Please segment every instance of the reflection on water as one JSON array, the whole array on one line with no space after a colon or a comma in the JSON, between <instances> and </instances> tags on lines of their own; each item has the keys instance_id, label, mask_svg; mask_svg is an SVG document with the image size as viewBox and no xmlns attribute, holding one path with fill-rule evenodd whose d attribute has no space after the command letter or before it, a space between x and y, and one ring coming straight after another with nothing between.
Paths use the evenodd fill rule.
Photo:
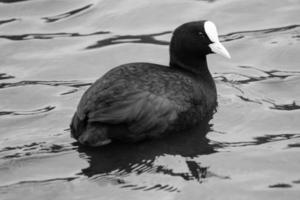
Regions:
<instances>
[{"instance_id":1,"label":"reflection on water","mask_svg":"<svg viewBox=\"0 0 300 200\"><path fill-rule=\"evenodd\" d=\"M221 41L224 42L241 39L247 37L251 37L268 36L269 34L273 34L277 32L281 33L281 34L291 30L296 29L292 34L297 36L298 34L297 28L298 30L300 26L300 25L296 24L298 25L292 25L281 27L264 29L260 30L245 31L235 32L224 35L223 36Z\"/></svg>"},{"instance_id":2,"label":"reflection on water","mask_svg":"<svg viewBox=\"0 0 300 200\"><path fill-rule=\"evenodd\" d=\"M0 89L3 88L20 86L33 85L40 85L57 86L66 86L70 87L77 88L85 86L88 86L92 84L93 83L85 83L78 81L19 81L21 82L11 83L1 83L0 85ZM8 75L4 74L1 78L1 79L5 79L14 78L13 76Z\"/></svg>"},{"instance_id":3,"label":"reflection on water","mask_svg":"<svg viewBox=\"0 0 300 200\"><path fill-rule=\"evenodd\" d=\"M0 20L0 25L3 24L12 22L18 19L9 19L7 20Z\"/></svg>"},{"instance_id":4,"label":"reflection on water","mask_svg":"<svg viewBox=\"0 0 300 200\"><path fill-rule=\"evenodd\" d=\"M135 190L142 190L146 191L153 190L162 190L172 192L179 192L181 188L177 188L172 183L166 184L155 184L147 183L147 176L155 175L158 179L160 176L162 180L166 177L178 177L186 181L190 181L195 180L200 183L207 178L211 177L224 178L228 178L210 172L207 166L200 166L202 164L192 159L201 155L207 155L215 152L214 148L218 145L209 145L209 140L205 137L209 129L208 123L204 123L194 130L158 140L145 141L140 143L129 144L123 143L117 143L96 149L84 147L79 147L78 151L85 157L88 159L89 164L88 168L82 169L82 174L93 179L93 180L114 182L115 184L119 184L121 188L125 188ZM144 182L133 183L126 178L133 175L138 176L142 176L145 178ZM172 165L173 162L178 162L178 158L182 162L179 166ZM161 163L158 160L163 159L168 156L168 159Z\"/></svg>"},{"instance_id":5,"label":"reflection on water","mask_svg":"<svg viewBox=\"0 0 300 200\"><path fill-rule=\"evenodd\" d=\"M90 4L88 5L87 5L83 7L70 11L69 11L65 13L50 17L44 17L43 19L48 23L50 23L58 21L66 18L79 13L86 10L92 6L94 4Z\"/></svg>"},{"instance_id":6,"label":"reflection on water","mask_svg":"<svg viewBox=\"0 0 300 200\"><path fill-rule=\"evenodd\" d=\"M258 99L256 96L254 100L248 95L246 91L241 88L241 85L253 83L254 82L278 80L283 80L291 78L295 78L299 79L300 75L300 71L291 71L269 70L262 70L256 67L248 66L238 66L239 68L246 69L250 69L256 71L261 72L262 76L253 76L245 74L226 72L220 74L216 74L215 78L218 79L236 89L241 94L236 94L242 101L260 104L266 103L270 105L269 108L276 110L283 110L287 111L300 109L300 105L296 104L296 99L289 103L285 104L276 104L276 100L274 100L269 97L265 99Z\"/></svg>"},{"instance_id":7,"label":"reflection on water","mask_svg":"<svg viewBox=\"0 0 300 200\"><path fill-rule=\"evenodd\" d=\"M25 1L29 1L27 0L0 0L1 3L15 3Z\"/></svg>"},{"instance_id":8,"label":"reflection on water","mask_svg":"<svg viewBox=\"0 0 300 200\"><path fill-rule=\"evenodd\" d=\"M13 76L9 75L5 73L0 73L0 80L7 79L16 78Z\"/></svg>"},{"instance_id":9,"label":"reflection on water","mask_svg":"<svg viewBox=\"0 0 300 200\"><path fill-rule=\"evenodd\" d=\"M93 150L87 151L79 148L79 152L84 152L88 157L90 166L82 170L83 174L89 177L96 176L98 178L104 179L108 177L115 180L110 181L117 181L125 187L139 188L139 187L144 186L140 189L147 190L154 189L158 187L157 185L137 185L141 183L134 184L126 183L126 175L130 174L134 174L138 175L143 174L161 174L165 176L178 176L185 180L197 179L199 181L206 177L207 168L199 166L201 165L191 160L184 161L189 171L178 172L174 172L172 168L177 166L171 166L155 165L155 159L160 156L168 155L181 155L183 158L196 156L198 155L212 153L213 151L207 143L207 139L197 137L197 133L195 138L190 138L187 141L184 137L177 138L177 137L172 140L154 141L141 143L134 145L116 144L97 150ZM172 190L171 188L178 190L178 189L172 186L161 185L161 189ZM195 147L195 143L197 143L198 148L186 149L186 145L193 147Z\"/></svg>"},{"instance_id":10,"label":"reflection on water","mask_svg":"<svg viewBox=\"0 0 300 200\"><path fill-rule=\"evenodd\" d=\"M211 0L187 0L153 1L131 0L113 1L105 0L61 1L0 0L0 178L0 199L95 199L200 199L255 199L299 199L300 181L299 167L300 127L300 99L299 14L300 6L297 0L286 1L278 0L270 2L238 0L219 1ZM135 144L117 143L96 149L80 147L70 137L69 124L78 102L84 91L99 77L114 66L130 62L151 62L161 64L168 64L168 47L171 34L176 26L196 19L209 19L215 22L219 28L220 38L232 55L232 60L225 60L216 56L208 56L208 63L217 84L219 107L212 120L192 131L158 140L153 140Z\"/></svg>"},{"instance_id":11,"label":"reflection on water","mask_svg":"<svg viewBox=\"0 0 300 200\"><path fill-rule=\"evenodd\" d=\"M36 34L32 34L14 35L0 35L0 38L3 38L11 40L23 40L40 39L51 39L63 37L75 37L90 36L94 35L105 34L110 33L106 31L98 31L100 32L96 32L88 34L70 33L52 33L46 34L48 33Z\"/></svg>"},{"instance_id":12,"label":"reflection on water","mask_svg":"<svg viewBox=\"0 0 300 200\"><path fill-rule=\"evenodd\" d=\"M44 108L43 108L30 111L2 111L0 112L0 116L3 115L32 115L41 113L48 112L54 109L56 107L54 106L48 106Z\"/></svg>"},{"instance_id":13,"label":"reflection on water","mask_svg":"<svg viewBox=\"0 0 300 200\"><path fill-rule=\"evenodd\" d=\"M169 42L155 39L155 36L159 36L172 33L169 31L164 31L166 32L152 34L144 35L136 35L118 36L111 38L106 39L98 41L97 42L96 44L86 47L86 49L99 48L104 47L109 45L127 43L139 43L161 45L169 45Z\"/></svg>"},{"instance_id":14,"label":"reflection on water","mask_svg":"<svg viewBox=\"0 0 300 200\"><path fill-rule=\"evenodd\" d=\"M220 143L212 141L212 144L218 145L219 146L215 148L218 149L218 148L235 147L240 147L260 145L272 142L282 141L300 138L300 134L298 133L294 133L296 134L289 134L271 135L266 135L254 138L254 141L242 142L234 142L228 143L224 142ZM299 145L297 144L289 144L288 147L296 147Z\"/></svg>"}]
</instances>

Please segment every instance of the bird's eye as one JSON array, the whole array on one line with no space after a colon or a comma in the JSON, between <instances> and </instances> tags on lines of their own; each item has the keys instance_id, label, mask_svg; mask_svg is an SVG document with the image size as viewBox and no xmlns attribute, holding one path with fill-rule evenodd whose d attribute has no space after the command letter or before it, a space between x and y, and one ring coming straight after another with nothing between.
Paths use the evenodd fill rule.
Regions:
<instances>
[{"instance_id":1,"label":"bird's eye","mask_svg":"<svg viewBox=\"0 0 300 200\"><path fill-rule=\"evenodd\" d=\"M201 38L205 38L205 35L201 32L198 33L198 34Z\"/></svg>"}]
</instances>

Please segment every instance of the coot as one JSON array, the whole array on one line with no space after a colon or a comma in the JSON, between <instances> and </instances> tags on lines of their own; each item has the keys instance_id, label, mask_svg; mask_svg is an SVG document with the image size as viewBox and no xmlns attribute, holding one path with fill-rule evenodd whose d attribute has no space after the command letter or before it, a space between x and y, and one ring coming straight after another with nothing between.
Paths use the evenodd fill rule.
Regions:
<instances>
[{"instance_id":1,"label":"coot","mask_svg":"<svg viewBox=\"0 0 300 200\"><path fill-rule=\"evenodd\" d=\"M113 140L138 141L148 138L156 138L169 134L193 128L205 118L212 115L217 105L217 96L215 84L207 66L206 55L212 53L217 53L230 59L229 53L219 41L216 27L212 21L196 21L183 24L174 30L170 45L170 66L166 66L150 63L131 63L122 65L114 68L100 78L85 92L80 101L71 123L71 135L82 144L90 146L100 146L108 144Z\"/></svg>"}]
</instances>

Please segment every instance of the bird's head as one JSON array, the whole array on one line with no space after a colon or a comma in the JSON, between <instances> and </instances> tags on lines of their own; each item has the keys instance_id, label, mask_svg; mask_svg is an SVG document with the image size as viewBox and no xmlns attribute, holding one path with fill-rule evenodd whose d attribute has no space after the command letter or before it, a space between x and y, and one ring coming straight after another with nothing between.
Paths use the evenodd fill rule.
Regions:
<instances>
[{"instance_id":1,"label":"bird's head","mask_svg":"<svg viewBox=\"0 0 300 200\"><path fill-rule=\"evenodd\" d=\"M224 46L220 43L218 34L217 29L214 23L210 21L196 21L192 22L186 23L182 25L175 29L171 42L170 48L171 60L173 55L182 62L187 61L191 61L199 59L206 56L207 54L214 53L221 55L227 58L231 57L229 53Z\"/></svg>"}]
</instances>

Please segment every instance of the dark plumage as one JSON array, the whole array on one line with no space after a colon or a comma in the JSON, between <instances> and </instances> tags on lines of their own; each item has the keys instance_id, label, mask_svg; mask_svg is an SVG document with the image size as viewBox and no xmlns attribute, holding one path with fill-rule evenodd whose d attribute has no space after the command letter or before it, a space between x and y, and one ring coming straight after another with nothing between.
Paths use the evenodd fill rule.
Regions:
<instances>
[{"instance_id":1,"label":"dark plumage","mask_svg":"<svg viewBox=\"0 0 300 200\"><path fill-rule=\"evenodd\" d=\"M93 146L99 146L107 144L115 139L130 141L138 141L147 138L154 138L163 136L170 133L192 128L199 124L203 119L211 116L217 105L217 95L214 81L208 69L206 59L206 55L213 52L229 57L228 53L222 45L217 50L215 46L221 45L216 39L217 32L213 33L207 32L214 28L213 22L203 21L197 21L184 24L179 27L174 31L170 46L170 67L149 63L132 63L119 66L111 70L93 84L84 94L73 117L71 125L71 133L73 137L83 144Z\"/></svg>"}]
</instances>

